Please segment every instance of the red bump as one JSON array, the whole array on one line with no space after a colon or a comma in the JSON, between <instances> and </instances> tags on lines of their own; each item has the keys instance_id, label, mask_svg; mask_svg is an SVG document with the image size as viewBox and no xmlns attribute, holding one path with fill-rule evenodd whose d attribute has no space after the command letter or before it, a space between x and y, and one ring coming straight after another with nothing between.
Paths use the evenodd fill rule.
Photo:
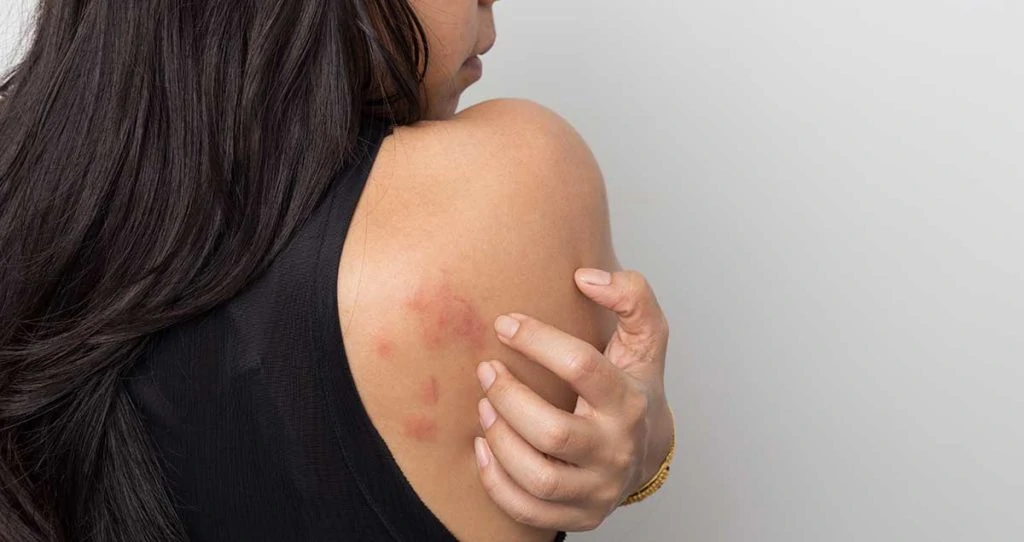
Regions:
<instances>
[{"instance_id":1,"label":"red bump","mask_svg":"<svg viewBox=\"0 0 1024 542\"><path fill-rule=\"evenodd\" d=\"M421 442L432 442L436 440L438 429L437 423L429 417L421 414L413 414L406 417L402 422L403 428L403 433L408 437Z\"/></svg>"},{"instance_id":2,"label":"red bump","mask_svg":"<svg viewBox=\"0 0 1024 542\"><path fill-rule=\"evenodd\" d=\"M394 351L394 343L385 337L378 337L376 343L375 348L378 358L387 359L391 357Z\"/></svg>"},{"instance_id":3,"label":"red bump","mask_svg":"<svg viewBox=\"0 0 1024 542\"><path fill-rule=\"evenodd\" d=\"M475 308L471 306L468 301L462 300L462 304L459 308L458 316L455 322L455 334L468 341L475 351L483 348L486 337L486 327L481 316Z\"/></svg>"},{"instance_id":4,"label":"red bump","mask_svg":"<svg viewBox=\"0 0 1024 542\"><path fill-rule=\"evenodd\" d=\"M487 326L478 310L469 299L456 293L446 279L430 287L424 283L419 285L413 294L403 302L404 306L417 315L420 322L422 340L429 349L438 350L453 346L468 346L474 353L482 350L485 346L487 334Z\"/></svg>"}]
</instances>

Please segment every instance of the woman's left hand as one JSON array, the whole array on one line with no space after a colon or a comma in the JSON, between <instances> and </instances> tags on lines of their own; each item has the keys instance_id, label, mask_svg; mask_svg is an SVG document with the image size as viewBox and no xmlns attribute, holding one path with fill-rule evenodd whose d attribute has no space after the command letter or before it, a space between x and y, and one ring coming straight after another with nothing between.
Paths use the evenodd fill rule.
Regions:
<instances>
[{"instance_id":1,"label":"woman's left hand","mask_svg":"<svg viewBox=\"0 0 1024 542\"><path fill-rule=\"evenodd\" d=\"M589 271L580 269L576 274L577 285L584 294L618 315L618 326L604 354L590 344L535 319L519 314L510 315L518 327L507 337L499 333L500 341L544 366L569 383L580 396L573 414L552 406L519 380L499 361L482 362L476 371L487 396L479 404L485 438L477 438L475 443L481 479L492 500L517 521L537 527L569 531L594 530L629 496L654 476L667 454L674 428L662 385L669 327L652 291L641 274L631 270L612 273L610 285L587 281ZM502 331L501 317L495 328Z\"/></svg>"}]
</instances>

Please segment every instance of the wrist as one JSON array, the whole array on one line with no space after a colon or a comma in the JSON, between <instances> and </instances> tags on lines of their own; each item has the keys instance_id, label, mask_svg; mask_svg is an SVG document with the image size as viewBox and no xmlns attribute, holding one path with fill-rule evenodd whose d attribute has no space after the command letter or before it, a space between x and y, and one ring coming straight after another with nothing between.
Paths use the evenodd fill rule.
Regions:
<instances>
[{"instance_id":1,"label":"wrist","mask_svg":"<svg viewBox=\"0 0 1024 542\"><path fill-rule=\"evenodd\" d=\"M656 413L650 423L652 429L649 433L647 454L644 463L644 471L651 470L650 465L657 464L652 472L645 472L640 486L631 493L618 506L623 506L633 504L644 500L658 491L664 484L669 475L670 465L674 456L675 438L673 417L670 408L665 404L663 412L654 411ZM667 437L667 447L663 442ZM665 448L664 454L661 453L661 448Z\"/></svg>"},{"instance_id":2,"label":"wrist","mask_svg":"<svg viewBox=\"0 0 1024 542\"><path fill-rule=\"evenodd\" d=\"M657 475L669 453L675 432L673 415L666 401L662 401L660 405L655 409L651 421L652 430L649 434L648 445L642 468L642 473L632 490L634 492L640 489Z\"/></svg>"}]
</instances>

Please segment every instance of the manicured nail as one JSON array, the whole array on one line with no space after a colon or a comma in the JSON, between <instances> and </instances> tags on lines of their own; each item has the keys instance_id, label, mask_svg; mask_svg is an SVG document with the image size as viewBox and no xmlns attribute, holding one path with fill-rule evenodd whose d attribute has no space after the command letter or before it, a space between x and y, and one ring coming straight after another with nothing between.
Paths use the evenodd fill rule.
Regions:
<instances>
[{"instance_id":1,"label":"manicured nail","mask_svg":"<svg viewBox=\"0 0 1024 542\"><path fill-rule=\"evenodd\" d=\"M612 277L610 273L604 270L587 268L579 270L578 275L581 281L589 284L602 286L611 285Z\"/></svg>"},{"instance_id":2,"label":"manicured nail","mask_svg":"<svg viewBox=\"0 0 1024 542\"><path fill-rule=\"evenodd\" d=\"M479 437L475 437L474 442L474 447L479 468L486 468L490 462L490 452L484 438Z\"/></svg>"},{"instance_id":3,"label":"manicured nail","mask_svg":"<svg viewBox=\"0 0 1024 542\"><path fill-rule=\"evenodd\" d=\"M478 409L481 425L485 431L489 429L497 419L497 414L492 405L487 398L482 398L478 404Z\"/></svg>"},{"instance_id":4,"label":"manicured nail","mask_svg":"<svg viewBox=\"0 0 1024 542\"><path fill-rule=\"evenodd\" d=\"M488 390L496 379L496 371L489 362L483 362L478 365L477 376L484 391Z\"/></svg>"},{"instance_id":5,"label":"manicured nail","mask_svg":"<svg viewBox=\"0 0 1024 542\"><path fill-rule=\"evenodd\" d=\"M520 322L515 319L505 315L500 315L495 322L494 327L498 334L506 338L512 338L520 326Z\"/></svg>"}]
</instances>

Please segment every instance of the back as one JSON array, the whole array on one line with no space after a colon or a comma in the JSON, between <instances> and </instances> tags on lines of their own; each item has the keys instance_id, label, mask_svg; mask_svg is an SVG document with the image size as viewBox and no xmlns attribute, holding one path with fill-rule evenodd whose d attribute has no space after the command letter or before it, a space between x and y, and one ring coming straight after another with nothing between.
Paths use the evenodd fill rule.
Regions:
<instances>
[{"instance_id":1,"label":"back","mask_svg":"<svg viewBox=\"0 0 1024 542\"><path fill-rule=\"evenodd\" d=\"M429 508L461 540L502 541L549 541L556 533L528 527L505 514L486 494L478 475L472 439L482 434L476 406L483 394L476 376L477 363L491 359L501 360L515 376L559 408L572 411L577 401L573 390L546 369L499 342L492 326L498 314L516 312L532 315L604 350L615 324L614 317L578 292L572 275L578 267L619 268L612 247L603 180L592 154L577 133L560 117L538 105L520 100L493 100L469 108L450 120L400 128L385 140L355 215L342 253L338 278L339 311L349 363L363 404L406 477Z\"/></svg>"},{"instance_id":2,"label":"back","mask_svg":"<svg viewBox=\"0 0 1024 542\"><path fill-rule=\"evenodd\" d=\"M401 476L365 414L354 389L341 340L333 295L338 257L349 222L386 128L374 123L363 130L363 159L339 173L323 202L266 272L240 295L202 317L167 330L154 337L129 378L128 387L155 444L178 512L184 521L191 541L246 540L290 541L351 540L453 540L452 536L427 510Z\"/></svg>"},{"instance_id":3,"label":"back","mask_svg":"<svg viewBox=\"0 0 1024 542\"><path fill-rule=\"evenodd\" d=\"M478 361L499 358L522 380L559 407L571 410L577 397L552 374L497 342L490 325L499 313L517 311L534 315L603 348L615 320L576 291L571 274L579 266L618 268L611 247L603 185L590 153L566 123L544 109L525 102L496 102L471 108L453 120L390 131L378 123L366 126L363 159L339 174L322 204L263 276L238 296L203 317L160 333L135 367L128 386L160 454L176 504L193 540L502 540L548 541L565 535L518 524L489 500L477 477L471 437L481 434L475 404L482 394L474 375Z\"/></svg>"}]
</instances>

